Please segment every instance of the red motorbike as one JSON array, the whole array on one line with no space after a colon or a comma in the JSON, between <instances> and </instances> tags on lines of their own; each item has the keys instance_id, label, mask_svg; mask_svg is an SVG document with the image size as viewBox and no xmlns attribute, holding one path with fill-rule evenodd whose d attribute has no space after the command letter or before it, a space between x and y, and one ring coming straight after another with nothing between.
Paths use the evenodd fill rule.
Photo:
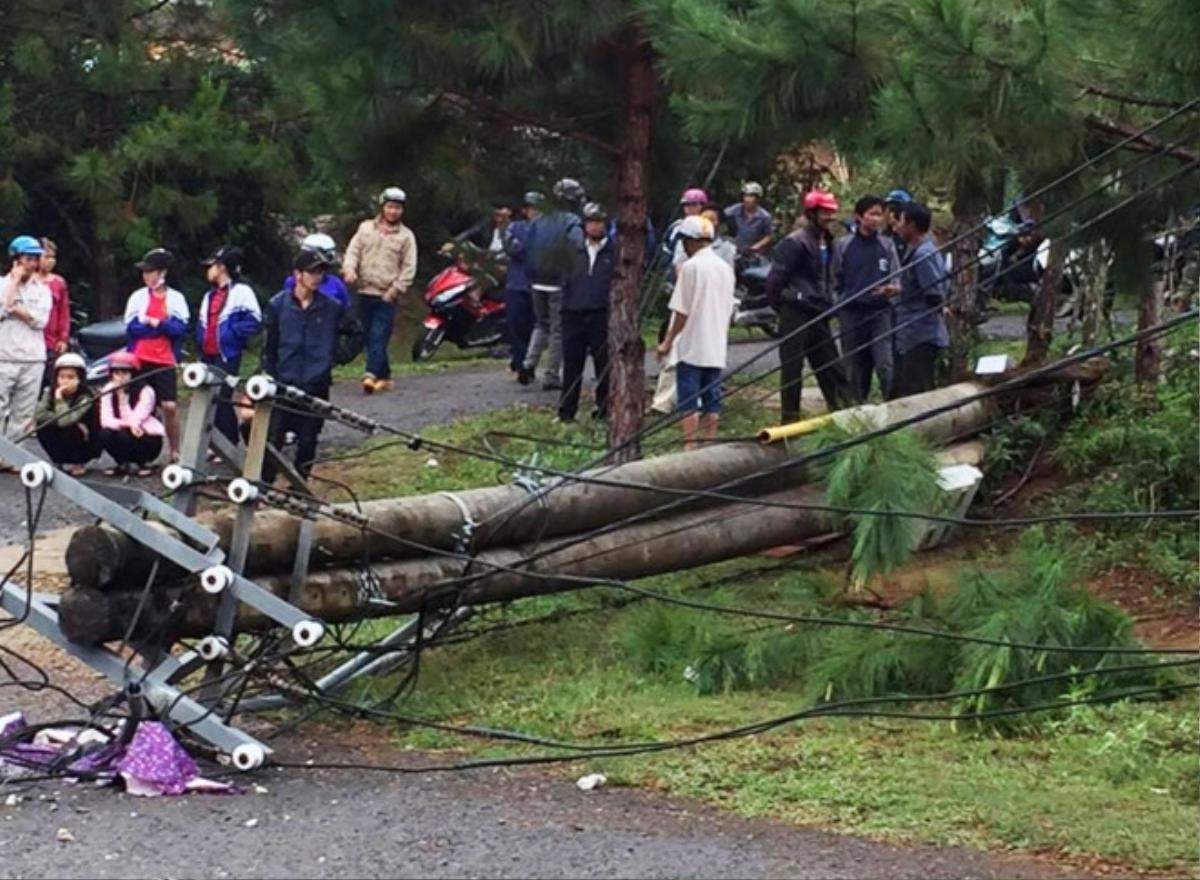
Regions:
<instances>
[{"instance_id":1,"label":"red motorbike","mask_svg":"<svg viewBox=\"0 0 1200 880\"><path fill-rule=\"evenodd\" d=\"M492 347L502 342L506 334L505 306L503 301L491 295L492 291L484 289L478 280L456 264L444 270L432 279L425 290L424 297L430 311L423 321L423 327L412 347L412 360L419 362L431 359L444 341L449 340L462 349Z\"/></svg>"}]
</instances>

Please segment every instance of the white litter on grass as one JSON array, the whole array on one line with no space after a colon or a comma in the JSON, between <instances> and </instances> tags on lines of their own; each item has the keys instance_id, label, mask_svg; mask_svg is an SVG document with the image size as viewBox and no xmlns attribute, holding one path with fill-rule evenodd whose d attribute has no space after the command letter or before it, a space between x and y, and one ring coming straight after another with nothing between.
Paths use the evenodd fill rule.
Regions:
<instances>
[{"instance_id":1,"label":"white litter on grass","mask_svg":"<svg viewBox=\"0 0 1200 880\"><path fill-rule=\"evenodd\" d=\"M425 462L426 467L431 468L438 468L440 464L437 458L431 455Z\"/></svg>"},{"instance_id":2,"label":"white litter on grass","mask_svg":"<svg viewBox=\"0 0 1200 880\"><path fill-rule=\"evenodd\" d=\"M599 788L606 784L607 778L603 773L592 773L584 776L578 779L576 785L582 791L590 791Z\"/></svg>"}]
</instances>

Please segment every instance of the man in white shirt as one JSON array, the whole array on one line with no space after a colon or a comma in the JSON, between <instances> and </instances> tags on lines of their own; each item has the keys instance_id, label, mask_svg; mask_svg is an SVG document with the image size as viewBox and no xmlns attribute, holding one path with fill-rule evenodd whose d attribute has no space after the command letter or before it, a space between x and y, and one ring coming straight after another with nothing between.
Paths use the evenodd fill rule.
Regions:
<instances>
[{"instance_id":1,"label":"man in white shirt","mask_svg":"<svg viewBox=\"0 0 1200 880\"><path fill-rule=\"evenodd\" d=\"M45 366L46 348L43 331L50 316L52 297L49 287L38 278L37 272L43 249L36 237L22 235L13 239L9 246L10 270L0 281L0 425L8 439L15 441L30 429ZM0 462L0 469L12 470L11 466Z\"/></svg>"},{"instance_id":2,"label":"man in white shirt","mask_svg":"<svg viewBox=\"0 0 1200 880\"><path fill-rule=\"evenodd\" d=\"M676 377L679 410L686 413L682 422L685 449L694 448L698 433L709 439L716 437L719 421L722 373L726 365L729 323L734 303L735 276L732 267L711 249L715 233L710 221L700 216L686 218L678 229L689 257L680 268L669 306L672 313L668 332L656 350L660 360L666 358L675 345L677 358Z\"/></svg>"}]
</instances>

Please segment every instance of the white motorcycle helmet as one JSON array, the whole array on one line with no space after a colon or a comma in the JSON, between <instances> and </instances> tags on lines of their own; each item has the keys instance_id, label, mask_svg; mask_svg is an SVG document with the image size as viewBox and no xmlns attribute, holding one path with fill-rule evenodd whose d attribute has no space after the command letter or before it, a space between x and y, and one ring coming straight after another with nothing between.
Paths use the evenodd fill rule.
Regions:
<instances>
[{"instance_id":1,"label":"white motorcycle helmet","mask_svg":"<svg viewBox=\"0 0 1200 880\"><path fill-rule=\"evenodd\" d=\"M301 243L301 249L314 251L320 253L330 264L337 264L339 260L336 244L331 236L324 233L313 233L306 236Z\"/></svg>"},{"instance_id":2,"label":"white motorcycle helmet","mask_svg":"<svg viewBox=\"0 0 1200 880\"><path fill-rule=\"evenodd\" d=\"M378 204L382 207L385 203L394 202L405 205L407 197L405 191L401 188L394 185L383 190L378 197Z\"/></svg>"}]
</instances>

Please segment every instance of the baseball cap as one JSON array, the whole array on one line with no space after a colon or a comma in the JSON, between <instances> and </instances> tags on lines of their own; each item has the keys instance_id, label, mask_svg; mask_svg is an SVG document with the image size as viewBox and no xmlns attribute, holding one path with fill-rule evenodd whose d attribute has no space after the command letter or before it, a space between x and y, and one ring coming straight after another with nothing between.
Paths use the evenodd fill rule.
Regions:
<instances>
[{"instance_id":1,"label":"baseball cap","mask_svg":"<svg viewBox=\"0 0 1200 880\"><path fill-rule=\"evenodd\" d=\"M219 263L230 269L238 269L243 259L243 254L240 248L232 245L222 245L215 250L206 258L202 262L202 266L208 266Z\"/></svg>"},{"instance_id":2,"label":"baseball cap","mask_svg":"<svg viewBox=\"0 0 1200 880\"><path fill-rule=\"evenodd\" d=\"M319 251L305 248L300 250L293 262L293 268L301 271L317 269L317 268L326 269L331 265L326 255Z\"/></svg>"},{"instance_id":3,"label":"baseball cap","mask_svg":"<svg viewBox=\"0 0 1200 880\"><path fill-rule=\"evenodd\" d=\"M705 240L712 240L715 234L712 223L709 219L699 215L695 215L684 218L678 228L678 235L687 238Z\"/></svg>"},{"instance_id":4,"label":"baseball cap","mask_svg":"<svg viewBox=\"0 0 1200 880\"><path fill-rule=\"evenodd\" d=\"M170 251L162 248L156 248L147 252L143 257L141 261L136 264L137 268L144 271L149 270L157 271L168 270L172 267L174 258Z\"/></svg>"}]
</instances>

